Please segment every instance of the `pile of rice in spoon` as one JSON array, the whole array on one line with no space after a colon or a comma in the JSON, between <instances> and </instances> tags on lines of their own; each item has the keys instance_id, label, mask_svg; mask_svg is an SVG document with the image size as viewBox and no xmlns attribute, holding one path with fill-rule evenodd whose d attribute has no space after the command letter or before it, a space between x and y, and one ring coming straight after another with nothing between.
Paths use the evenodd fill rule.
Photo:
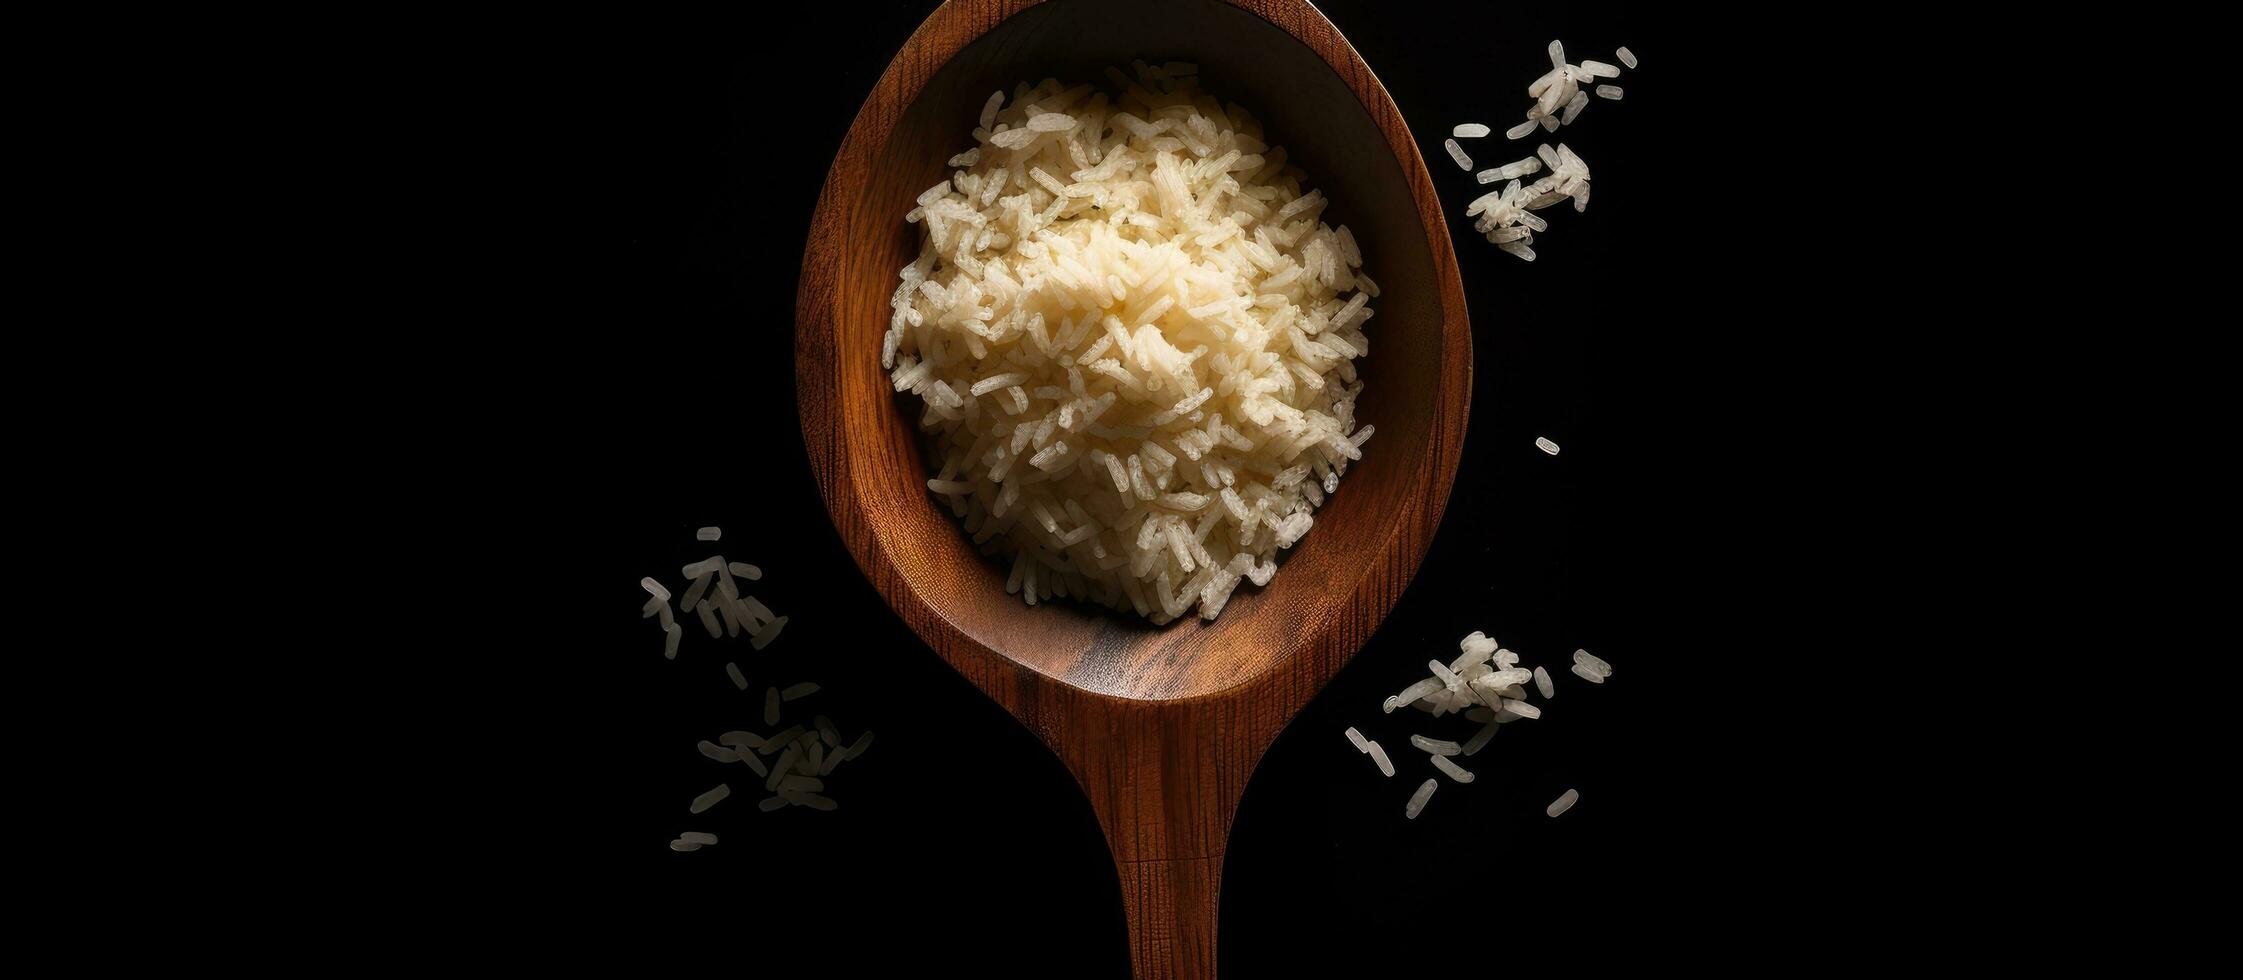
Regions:
<instances>
[{"instance_id":1,"label":"pile of rice in spoon","mask_svg":"<svg viewBox=\"0 0 2243 980\"><path fill-rule=\"evenodd\" d=\"M1250 114L1200 93L1195 65L1134 63L1135 78L1109 68L1116 95L1049 79L990 97L952 176L923 193L906 219L923 227L922 254L902 271L881 356L895 388L923 399L930 491L949 505L982 551L1010 561L1007 587L1031 604L1058 594L1170 622L1192 612L1213 620L1242 580L1265 586L1276 572L1278 552L1299 542L1373 430L1354 418L1361 387L1352 361L1368 353L1369 300L1379 294L1351 232L1321 222L1328 202L1271 146Z\"/></svg>"}]
</instances>

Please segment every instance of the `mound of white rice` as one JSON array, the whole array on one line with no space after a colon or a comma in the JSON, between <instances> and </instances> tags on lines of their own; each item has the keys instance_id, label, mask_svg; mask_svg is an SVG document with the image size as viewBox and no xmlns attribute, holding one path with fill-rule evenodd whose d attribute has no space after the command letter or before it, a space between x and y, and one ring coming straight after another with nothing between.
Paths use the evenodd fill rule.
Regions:
<instances>
[{"instance_id":1,"label":"mound of white rice","mask_svg":"<svg viewBox=\"0 0 2243 980\"><path fill-rule=\"evenodd\" d=\"M1378 294L1351 232L1319 221L1327 205L1245 111L1198 92L1195 66L1138 64L1134 80L1110 68L1119 96L1049 80L991 96L952 177L926 191L906 218L924 228L922 254L902 272L881 357L896 389L920 395L930 462L940 465L928 488L947 502L983 551L1010 559L1008 586L1032 604L1053 595L1077 597L1167 622L1193 611L1213 620L1243 578L1263 586L1275 573L1277 552L1298 542L1373 429L1354 419L1360 384L1351 361L1367 353L1368 301Z\"/></svg>"}]
</instances>

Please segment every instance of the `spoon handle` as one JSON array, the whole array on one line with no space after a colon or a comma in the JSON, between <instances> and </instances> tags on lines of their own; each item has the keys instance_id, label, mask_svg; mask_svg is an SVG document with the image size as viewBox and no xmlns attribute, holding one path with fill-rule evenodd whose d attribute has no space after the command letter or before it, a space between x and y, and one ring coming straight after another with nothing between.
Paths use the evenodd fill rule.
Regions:
<instances>
[{"instance_id":1,"label":"spoon handle","mask_svg":"<svg viewBox=\"0 0 2243 980\"><path fill-rule=\"evenodd\" d=\"M1218 896L1223 857L1220 853L1209 857L1161 859L1117 862L1129 937L1133 976L1138 980L1213 980L1216 976L1216 940Z\"/></svg>"},{"instance_id":2,"label":"spoon handle","mask_svg":"<svg viewBox=\"0 0 2243 980\"><path fill-rule=\"evenodd\" d=\"M1219 888L1228 835L1246 783L1288 711L1253 709L1276 704L1262 684L1248 684L1218 697L1189 702L1153 703L1102 698L1075 692L1038 702L1051 711L1046 739L1078 779L1105 834L1117 870L1136 980L1212 980L1216 977Z\"/></svg>"}]
</instances>

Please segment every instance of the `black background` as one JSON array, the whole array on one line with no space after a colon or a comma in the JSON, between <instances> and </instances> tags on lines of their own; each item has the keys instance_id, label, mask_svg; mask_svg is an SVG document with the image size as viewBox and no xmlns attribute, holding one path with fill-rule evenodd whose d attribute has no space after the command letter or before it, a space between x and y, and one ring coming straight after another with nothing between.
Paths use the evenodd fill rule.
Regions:
<instances>
[{"instance_id":1,"label":"black background","mask_svg":"<svg viewBox=\"0 0 2243 980\"><path fill-rule=\"evenodd\" d=\"M1701 738L1723 692L1708 663L1724 607L1752 601L1722 584L1728 512L1755 507L1757 490L1692 441L1711 438L1719 374L1706 371L1726 324L1713 305L1736 282L1716 272L1721 209L1705 207L1706 107L1718 101L1681 30L1627 4L1438 4L1336 1L1318 4L1378 74L1413 127L1450 221L1475 332L1474 397L1464 459L1442 527L1416 579L1374 639L1275 743L1252 780L1231 837L1223 885L1221 956L1226 976L1318 975L1342 964L1400 964L1415 949L1475 970L1497 962L1489 951L1443 953L1441 923L1493 926L1666 891L1676 867L1705 860L1716 792L1750 768ZM729 23L681 22L622 32L583 67L596 83L596 195L617 205L598 265L620 297L609 362L571 383L576 405L611 425L586 434L573 471L586 573L612 584L613 617L589 615L570 662L588 671L595 765L562 799L596 819L569 859L624 879L616 903L654 915L749 926L737 948L866 975L901 953L984 977L1128 975L1116 879L1090 809L1055 756L924 648L863 579L833 532L802 454L792 383L793 308L801 245L824 172L872 81L934 3L815 4ZM1405 799L1432 770L1407 735L1464 738L1472 724L1378 707L1475 629L1551 669L1560 690L1541 720L1510 725L1470 764L1478 782L1442 785L1417 821L1402 819ZM782 726L829 714L849 737L870 727L878 743L827 781L839 811L759 813L753 772L701 758L693 743L734 728L761 730L762 689L809 679L825 690L788 708ZM1528 265L1473 236L1463 209L1482 189L1441 150L1450 126L1469 120L1498 131L1464 143L1481 169L1531 154L1536 143L1565 141L1590 164L1597 192L1587 213L1553 207ZM782 640L758 654L743 640L711 641L690 618L678 660L663 660L659 629L635 616L642 574L682 591L678 567L715 551L767 571L748 591L791 619ZM1625 101L1593 100L1575 126L1507 142L1555 36L1575 63L1628 45L1643 61L1619 78ZM1387 780L1340 734L1350 724L1384 743L1400 770ZM1614 662L1616 678L1594 688L1565 671L1576 646ZM686 829L719 833L722 844L684 855L664 845ZM686 803L721 780L734 797L697 817ZM1582 801L1556 821L1541 808L1571 786ZM724 677L736 661L755 686L741 694ZM692 540L702 524L725 528L715 547ZM1564 447L1555 458L1533 447L1540 434Z\"/></svg>"}]
</instances>

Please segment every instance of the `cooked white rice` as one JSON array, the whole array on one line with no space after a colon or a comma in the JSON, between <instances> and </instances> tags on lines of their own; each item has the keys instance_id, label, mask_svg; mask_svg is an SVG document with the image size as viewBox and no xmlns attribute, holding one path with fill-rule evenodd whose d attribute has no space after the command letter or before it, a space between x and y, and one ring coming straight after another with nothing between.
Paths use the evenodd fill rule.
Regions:
<instances>
[{"instance_id":1,"label":"cooked white rice","mask_svg":"<svg viewBox=\"0 0 2243 980\"><path fill-rule=\"evenodd\" d=\"M1554 682L1544 666L1537 666L1533 672L1533 678L1539 693L1546 700L1554 698Z\"/></svg>"},{"instance_id":2,"label":"cooked white rice","mask_svg":"<svg viewBox=\"0 0 2243 980\"><path fill-rule=\"evenodd\" d=\"M1544 452L1551 455L1557 455L1560 451L1560 447L1554 442L1545 437L1538 436L1535 441L1535 445Z\"/></svg>"},{"instance_id":3,"label":"cooked white rice","mask_svg":"<svg viewBox=\"0 0 2243 980\"><path fill-rule=\"evenodd\" d=\"M643 577L640 584L658 600L666 602L671 598L671 593L652 577Z\"/></svg>"},{"instance_id":4,"label":"cooked white rice","mask_svg":"<svg viewBox=\"0 0 2243 980\"><path fill-rule=\"evenodd\" d=\"M1490 127L1477 123L1466 123L1455 126L1452 130L1452 136L1459 138L1478 138L1487 136L1490 132Z\"/></svg>"},{"instance_id":5,"label":"cooked white rice","mask_svg":"<svg viewBox=\"0 0 2243 980\"><path fill-rule=\"evenodd\" d=\"M696 539L700 541L718 541L721 537L722 532L720 527L700 527L696 533Z\"/></svg>"},{"instance_id":6,"label":"cooked white rice","mask_svg":"<svg viewBox=\"0 0 2243 980\"><path fill-rule=\"evenodd\" d=\"M745 691L749 685L744 676L735 663L728 662L725 667L727 675L736 688Z\"/></svg>"},{"instance_id":7,"label":"cooked white rice","mask_svg":"<svg viewBox=\"0 0 2243 980\"><path fill-rule=\"evenodd\" d=\"M1195 76L1139 64L1135 80L1113 71L1120 97L1050 80L990 99L972 149L953 159L960 170L922 195L906 220L922 225L922 254L902 272L881 357L896 389L919 395L934 473L927 487L958 516L981 549L1010 561L1007 589L1032 604L1062 594L1168 622L1193 613L1212 620L1244 579L1263 586L1276 571L1276 553L1297 543L1372 431L1354 418L1360 383L1352 361L1370 351L1364 328L1378 287L1360 272L1364 255L1351 231L1322 221L1328 204L1243 110L1199 94Z\"/></svg>"},{"instance_id":8,"label":"cooked white rice","mask_svg":"<svg viewBox=\"0 0 2243 980\"><path fill-rule=\"evenodd\" d=\"M1621 46L1616 53L1618 58L1624 66L1630 69L1636 68L1638 64L1636 57L1627 47Z\"/></svg>"}]
</instances>

